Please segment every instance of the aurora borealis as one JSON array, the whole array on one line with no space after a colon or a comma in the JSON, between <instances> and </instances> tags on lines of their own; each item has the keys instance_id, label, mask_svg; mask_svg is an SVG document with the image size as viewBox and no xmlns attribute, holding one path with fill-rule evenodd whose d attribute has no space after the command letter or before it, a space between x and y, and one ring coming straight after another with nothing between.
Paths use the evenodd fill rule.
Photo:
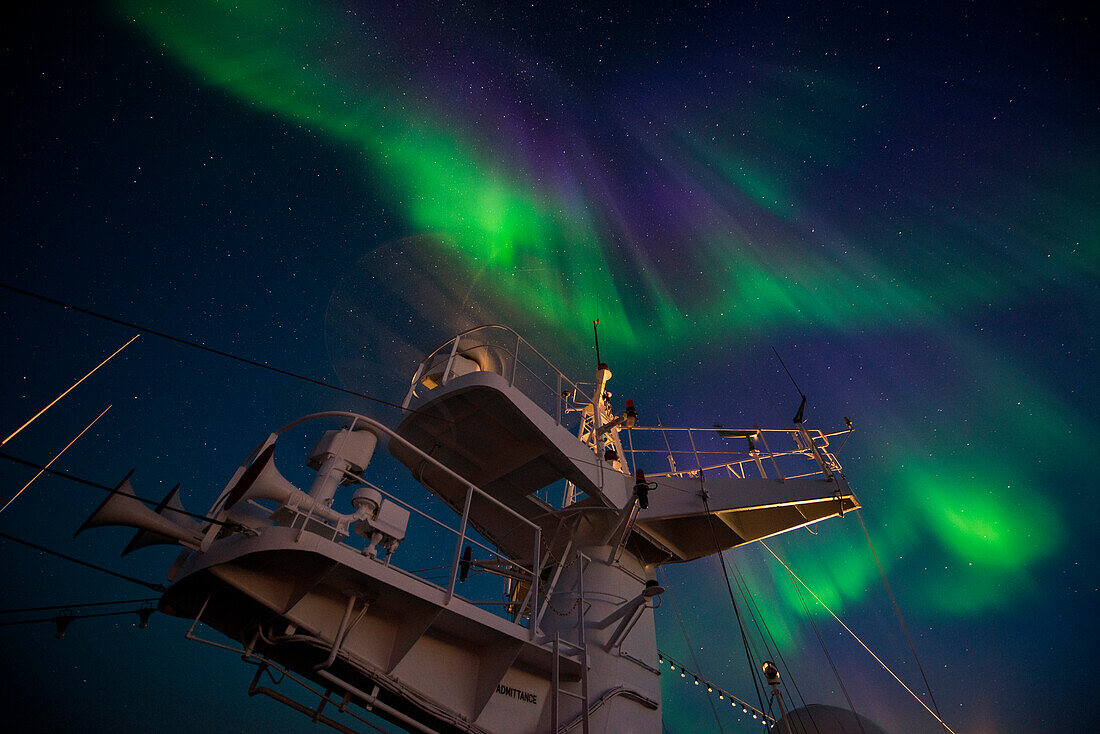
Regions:
<instances>
[{"instance_id":1,"label":"aurora borealis","mask_svg":"<svg viewBox=\"0 0 1100 734\"><path fill-rule=\"evenodd\" d=\"M10 79L4 148L4 283L399 403L417 359L456 331L485 321L509 324L576 376L592 368L591 323L597 314L616 398L633 398L645 423L788 426L799 398L771 352L774 346L809 397L809 426L836 431L849 416L857 428L840 457L947 724L960 733L1054 731L1100 724L1092 622L1098 603L1090 460L1096 453L1096 331L1100 262L1095 78L1086 59L1094 20L1052 7L1008 10L992 4L913 9L802 3L776 8L569 4L237 2L155 3L136 0L11 19L3 56ZM109 402L113 411L65 455L63 470L110 485L135 466L137 491L153 498L179 480L189 509L205 510L246 452L269 430L313 409L350 408L396 423L397 413L145 337L5 450L44 463ZM50 708L27 727L182 731L215 719L221 728L307 730L308 719L246 695L248 672L234 659L183 641L179 621L156 616L149 631L110 621L77 621L63 642L39 626L0 627L21 683L5 692L7 706ZM11 431L133 333L4 289L4 421ZM917 691L923 688L857 519L845 518L768 542ZM162 549L117 560L126 534L68 537L99 499L56 478L41 481L0 517L0 529L147 578L159 578L174 556ZM787 573L760 547L730 553L808 702L845 705ZM665 570L703 673L733 692L753 689L716 561ZM941 730L819 607L812 611L858 710L894 733ZM6 543L4 609L127 598L132 591ZM668 676L663 689L668 732L719 731L704 697ZM678 660L691 660L674 615L658 612L659 644ZM14 493L34 472L6 461L3 485ZM723 731L753 730L722 712Z\"/></svg>"}]
</instances>

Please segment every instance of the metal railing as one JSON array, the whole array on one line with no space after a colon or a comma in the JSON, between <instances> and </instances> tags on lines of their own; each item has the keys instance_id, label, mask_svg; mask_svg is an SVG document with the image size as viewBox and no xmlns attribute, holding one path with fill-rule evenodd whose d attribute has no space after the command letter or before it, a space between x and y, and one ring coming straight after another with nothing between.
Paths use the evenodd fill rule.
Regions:
<instances>
[{"instance_id":1,"label":"metal railing","mask_svg":"<svg viewBox=\"0 0 1100 734\"><path fill-rule=\"evenodd\" d=\"M701 471L705 473L723 473L730 477L744 479L752 477L786 480L821 475L829 477L841 471L841 464L829 450L829 438L847 434L848 430L828 433L798 425L792 429L728 428L723 426L701 427L656 427L636 425L628 431L624 447L631 466L644 471L647 477L682 476L696 476ZM655 469L660 463L667 463L668 471Z\"/></svg>"},{"instance_id":2,"label":"metal railing","mask_svg":"<svg viewBox=\"0 0 1100 734\"><path fill-rule=\"evenodd\" d=\"M629 471L643 469L648 477L681 476L718 471L737 478L759 477L786 480L818 475L831 476L842 469L838 460L829 450L829 438L849 434L850 430L827 433L797 423L794 428L780 429L709 427L658 427L636 426L623 432ZM464 332L442 344L420 363L402 406L412 409L429 399L433 389L476 370L498 373L559 423L575 433L585 407L593 405L592 384L571 380L516 332L502 325L483 325ZM669 471L647 471L657 457L668 461Z\"/></svg>"},{"instance_id":3,"label":"metal railing","mask_svg":"<svg viewBox=\"0 0 1100 734\"><path fill-rule=\"evenodd\" d=\"M420 517L456 536L453 554L447 567L448 577L447 585L440 585L415 572L391 564L393 553L387 551L384 563L405 575L444 591L446 604L456 597L520 624L531 611L537 608L540 592L541 544L541 527L466 480L452 470L381 423L364 415L343 411L326 411L305 416L279 429L252 453L244 466L249 465L260 452L265 447L279 435L308 421L327 418L350 419L353 428L365 427L402 444L422 459L438 468L466 486L464 506L457 529L371 483L360 476L348 473L357 482L377 490L385 497ZM484 550L514 576L524 579L529 585L529 591L524 597L515 614L508 614L504 608L509 603L498 600L483 600L469 599L454 593L459 576L463 547L468 544ZM533 534L531 563L525 564L504 555L470 535L469 521L471 506L475 497L480 501L488 502L509 515L520 526L527 527ZM334 542L357 551L363 550L345 540L339 540L338 525L331 520L312 513L311 509L296 512L305 519L300 528L316 535L326 535ZM533 640L537 631L532 623L530 633ZM224 494L214 509L224 502ZM322 527L326 532L317 532Z\"/></svg>"},{"instance_id":4,"label":"metal railing","mask_svg":"<svg viewBox=\"0 0 1100 734\"><path fill-rule=\"evenodd\" d=\"M408 392L402 404L404 408L414 408L429 398L432 390L466 374L477 371L493 372L506 379L511 386L519 390L561 425L571 421L570 416L578 405L591 404L593 399L583 384L572 380L514 330L500 325L485 325L471 329L452 338L436 349L421 362L413 378Z\"/></svg>"}]
</instances>

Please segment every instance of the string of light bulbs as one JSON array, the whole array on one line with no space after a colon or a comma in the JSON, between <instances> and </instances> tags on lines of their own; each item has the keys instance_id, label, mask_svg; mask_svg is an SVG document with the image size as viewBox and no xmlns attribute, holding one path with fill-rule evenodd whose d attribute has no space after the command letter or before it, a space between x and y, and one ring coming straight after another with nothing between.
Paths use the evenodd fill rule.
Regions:
<instances>
[{"instance_id":1,"label":"string of light bulbs","mask_svg":"<svg viewBox=\"0 0 1100 734\"><path fill-rule=\"evenodd\" d=\"M697 673L684 666L680 662L659 650L658 659L658 667L667 664L671 672L679 673L680 678L689 679L697 686L705 686L708 693L717 693L720 701L729 700L731 705L734 709L739 707L742 714L751 714L754 719L759 719L764 726L774 726L776 722L774 718L722 688L715 685Z\"/></svg>"}]
</instances>

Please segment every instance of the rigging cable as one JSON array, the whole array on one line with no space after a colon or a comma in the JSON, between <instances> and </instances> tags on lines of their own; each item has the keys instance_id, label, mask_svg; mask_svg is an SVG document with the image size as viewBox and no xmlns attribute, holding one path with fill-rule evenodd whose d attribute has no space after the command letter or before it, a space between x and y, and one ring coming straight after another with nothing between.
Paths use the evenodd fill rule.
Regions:
<instances>
[{"instance_id":1,"label":"rigging cable","mask_svg":"<svg viewBox=\"0 0 1100 734\"><path fill-rule=\"evenodd\" d=\"M53 469L12 455L0 450L0 458L32 468L39 469L46 473L108 492L115 492L116 488L107 486L69 473ZM239 527L234 523L215 519L204 515L169 506L165 506L162 510L184 515L201 521L228 527ZM118 490L117 494L129 498L134 499L151 506L157 506L159 502Z\"/></svg>"},{"instance_id":2,"label":"rigging cable","mask_svg":"<svg viewBox=\"0 0 1100 734\"><path fill-rule=\"evenodd\" d=\"M792 669L785 659L751 592L745 579L736 562L731 559L734 579L740 593L750 606L749 610L768 655L774 659L771 647L776 648L774 654L786 670L788 677L782 681L785 688L787 680L789 680L803 706L807 706L807 701L800 691ZM816 732L821 734L811 714L807 709L807 713ZM764 636L764 630L771 641L770 647ZM760 629L763 624L763 631Z\"/></svg>"},{"instance_id":3,"label":"rigging cable","mask_svg":"<svg viewBox=\"0 0 1100 734\"><path fill-rule=\"evenodd\" d=\"M743 579L739 579L740 572L735 561L730 561L734 570L733 575L735 584L742 597L746 602L748 606L749 615L755 625L757 633L769 658L773 656L772 646L769 645L767 640L764 635L764 631L766 628L774 646L774 637L771 636L770 630L764 622L764 629L761 628L762 618L760 614L759 607L755 604L755 600L747 591L747 585L742 584Z\"/></svg>"},{"instance_id":4,"label":"rigging cable","mask_svg":"<svg viewBox=\"0 0 1100 734\"><path fill-rule=\"evenodd\" d=\"M701 488L701 494L708 521L708 526L715 544L717 556L720 562L729 595L739 627L744 646L749 667L761 712L764 710L763 697L756 673L757 668L752 653L733 591L725 561L713 522L713 516L710 509L705 488ZM703 474L700 468L700 479L702 483Z\"/></svg>"},{"instance_id":5,"label":"rigging cable","mask_svg":"<svg viewBox=\"0 0 1100 734\"><path fill-rule=\"evenodd\" d=\"M865 523L857 507L855 512L875 561L892 604L928 693L933 707L938 717L939 709L924 671L899 606L885 575L884 570L871 540Z\"/></svg>"},{"instance_id":6,"label":"rigging cable","mask_svg":"<svg viewBox=\"0 0 1100 734\"><path fill-rule=\"evenodd\" d=\"M735 561L731 559L734 572L734 579L742 596L750 603L750 611L755 610L754 620L759 619L757 624L758 632L763 637L759 627L761 623L771 641L772 645L775 649L775 655L786 670L787 676L782 682L786 687L786 680L789 680L804 709L807 705L807 701L799 688L792 669L785 659L767 623L762 614L754 596L749 589L748 583ZM821 734L811 712L806 708L806 712L816 733ZM767 641L764 648L768 649Z\"/></svg>"},{"instance_id":7,"label":"rigging cable","mask_svg":"<svg viewBox=\"0 0 1100 734\"><path fill-rule=\"evenodd\" d=\"M141 609L85 614L62 614L57 617L24 620L4 621L0 621L0 626L11 626L47 622L52 622L57 623L59 619L70 620L80 618L93 618L113 616L121 616L143 612L147 610L151 613L156 610L150 607L145 607Z\"/></svg>"},{"instance_id":8,"label":"rigging cable","mask_svg":"<svg viewBox=\"0 0 1100 734\"><path fill-rule=\"evenodd\" d=\"M43 408L36 414L17 429L6 438L0 441L0 446L7 443L64 397L68 394L127 347L141 335L137 334L102 361L94 368L78 380L71 386Z\"/></svg>"},{"instance_id":9,"label":"rigging cable","mask_svg":"<svg viewBox=\"0 0 1100 734\"><path fill-rule=\"evenodd\" d=\"M925 704L918 695L914 692L861 640L813 591L768 545L761 540L761 545L769 551L794 579L798 581L833 618L895 679L903 688L951 734L956 734L942 719L939 715Z\"/></svg>"},{"instance_id":10,"label":"rigging cable","mask_svg":"<svg viewBox=\"0 0 1100 734\"><path fill-rule=\"evenodd\" d=\"M0 610L0 614L6 614L69 609L128 604L134 604L151 603L159 601L159 598L144 598L142 599L134 599L74 604L59 605Z\"/></svg>"},{"instance_id":11,"label":"rigging cable","mask_svg":"<svg viewBox=\"0 0 1100 734\"><path fill-rule=\"evenodd\" d=\"M136 330L142 333L162 338L183 345L306 382L410 413L418 413L418 411L321 380L309 377L260 362L229 352L213 348L197 342L146 327L27 290L0 281L0 288L112 323ZM433 414L423 413L439 420L451 422L447 419Z\"/></svg>"},{"instance_id":12,"label":"rigging cable","mask_svg":"<svg viewBox=\"0 0 1100 734\"><path fill-rule=\"evenodd\" d=\"M829 664L847 702L850 710L858 715L854 705L845 685L840 675L839 671L830 654L807 604L801 590L798 585L792 584L798 596L808 620L810 623L821 648ZM867 734L864 728L861 720L857 717L856 721L859 727L861 734Z\"/></svg>"},{"instance_id":13,"label":"rigging cable","mask_svg":"<svg viewBox=\"0 0 1100 734\"><path fill-rule=\"evenodd\" d=\"M35 549L111 575L159 592L164 592L167 588L158 583L149 582L134 578L68 555L59 552L19 538L6 533L0 532L0 537Z\"/></svg>"},{"instance_id":14,"label":"rigging cable","mask_svg":"<svg viewBox=\"0 0 1100 734\"><path fill-rule=\"evenodd\" d=\"M695 656L694 649L688 635L675 599L674 599L670 593L669 598L672 602L674 613L679 625L690 655L696 670L701 670L698 661ZM714 714L715 720L721 733L724 734L724 728L723 728L715 705L712 697L708 696L707 698ZM666 584L665 589L667 594L670 587Z\"/></svg>"},{"instance_id":15,"label":"rigging cable","mask_svg":"<svg viewBox=\"0 0 1100 734\"><path fill-rule=\"evenodd\" d=\"M29 481L10 499L0 509L0 513L4 512L12 503L44 473L49 470L49 467L55 462L101 418L105 414L112 408L110 404L98 415L75 437L44 466L40 468L39 472Z\"/></svg>"}]
</instances>

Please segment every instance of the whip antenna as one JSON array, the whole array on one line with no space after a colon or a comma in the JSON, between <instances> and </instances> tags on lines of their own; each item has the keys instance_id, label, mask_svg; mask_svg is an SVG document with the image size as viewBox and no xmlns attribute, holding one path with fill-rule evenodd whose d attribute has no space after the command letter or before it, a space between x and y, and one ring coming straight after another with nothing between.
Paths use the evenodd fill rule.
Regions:
<instances>
[{"instance_id":1,"label":"whip antenna","mask_svg":"<svg viewBox=\"0 0 1100 734\"><path fill-rule=\"evenodd\" d=\"M597 296L595 307L595 318L593 321L594 339L597 359L597 370L603 364L600 355L598 336L599 313L598 308L599 305Z\"/></svg>"},{"instance_id":2,"label":"whip antenna","mask_svg":"<svg viewBox=\"0 0 1100 734\"><path fill-rule=\"evenodd\" d=\"M775 355L786 373L794 385L801 398L801 402L796 415L792 421L796 424L802 424L804 421L804 410L806 405L807 399L806 395L802 392L795 379L783 361L774 345L772 348Z\"/></svg>"},{"instance_id":3,"label":"whip antenna","mask_svg":"<svg viewBox=\"0 0 1100 734\"><path fill-rule=\"evenodd\" d=\"M598 366L603 363L600 358L600 354L598 338L598 326L599 320L598 318L593 321L594 337L596 353L597 361Z\"/></svg>"}]
</instances>

